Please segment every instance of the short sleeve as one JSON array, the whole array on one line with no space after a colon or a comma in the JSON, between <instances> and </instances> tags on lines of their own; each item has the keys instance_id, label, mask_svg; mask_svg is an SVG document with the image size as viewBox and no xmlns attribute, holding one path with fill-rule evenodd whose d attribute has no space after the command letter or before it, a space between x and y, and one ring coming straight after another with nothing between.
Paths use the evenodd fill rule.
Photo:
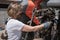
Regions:
<instances>
[{"instance_id":1,"label":"short sleeve","mask_svg":"<svg viewBox=\"0 0 60 40\"><path fill-rule=\"evenodd\" d=\"M25 24L17 20L15 20L14 23L14 28L12 29L17 30L21 30L24 26Z\"/></svg>"},{"instance_id":2,"label":"short sleeve","mask_svg":"<svg viewBox=\"0 0 60 40\"><path fill-rule=\"evenodd\" d=\"M18 25L18 30L21 30L24 26L25 24L21 22L20 22L16 25Z\"/></svg>"}]
</instances>

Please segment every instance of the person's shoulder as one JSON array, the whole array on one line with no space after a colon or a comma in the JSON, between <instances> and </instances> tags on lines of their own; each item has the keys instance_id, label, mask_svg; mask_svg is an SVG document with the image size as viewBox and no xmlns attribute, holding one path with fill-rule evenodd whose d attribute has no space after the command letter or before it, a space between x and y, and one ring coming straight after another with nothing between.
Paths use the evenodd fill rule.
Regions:
<instances>
[{"instance_id":1,"label":"person's shoulder","mask_svg":"<svg viewBox=\"0 0 60 40\"><path fill-rule=\"evenodd\" d=\"M18 24L22 23L22 22L16 19L11 19L10 21L16 24Z\"/></svg>"},{"instance_id":2,"label":"person's shoulder","mask_svg":"<svg viewBox=\"0 0 60 40\"><path fill-rule=\"evenodd\" d=\"M6 23L9 24L13 24L21 22L15 19L11 19Z\"/></svg>"},{"instance_id":3,"label":"person's shoulder","mask_svg":"<svg viewBox=\"0 0 60 40\"><path fill-rule=\"evenodd\" d=\"M16 19L10 19L10 21L16 23L21 22Z\"/></svg>"},{"instance_id":4,"label":"person's shoulder","mask_svg":"<svg viewBox=\"0 0 60 40\"><path fill-rule=\"evenodd\" d=\"M24 24L24 23L16 19L10 19L8 22L8 24L15 24L13 25L17 24L16 25Z\"/></svg>"}]
</instances>

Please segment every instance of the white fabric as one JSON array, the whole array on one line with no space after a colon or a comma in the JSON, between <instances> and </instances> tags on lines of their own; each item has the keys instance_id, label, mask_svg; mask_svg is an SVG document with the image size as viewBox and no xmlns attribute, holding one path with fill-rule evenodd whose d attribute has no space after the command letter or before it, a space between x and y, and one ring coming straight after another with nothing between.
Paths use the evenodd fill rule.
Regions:
<instances>
[{"instance_id":1,"label":"white fabric","mask_svg":"<svg viewBox=\"0 0 60 40\"><path fill-rule=\"evenodd\" d=\"M8 35L8 40L19 40L21 36L21 30L25 24L15 19L10 19L7 24L6 27L6 28Z\"/></svg>"}]
</instances>

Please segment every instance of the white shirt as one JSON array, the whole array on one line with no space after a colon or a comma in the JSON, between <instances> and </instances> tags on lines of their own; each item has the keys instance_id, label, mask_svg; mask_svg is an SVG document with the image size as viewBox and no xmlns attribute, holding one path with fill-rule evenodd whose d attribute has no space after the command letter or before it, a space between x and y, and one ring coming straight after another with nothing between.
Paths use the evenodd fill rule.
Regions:
<instances>
[{"instance_id":1,"label":"white shirt","mask_svg":"<svg viewBox=\"0 0 60 40\"><path fill-rule=\"evenodd\" d=\"M8 36L8 40L19 40L21 36L21 30L24 26L25 24L15 19L10 19L7 24L6 27L7 32Z\"/></svg>"}]
</instances>

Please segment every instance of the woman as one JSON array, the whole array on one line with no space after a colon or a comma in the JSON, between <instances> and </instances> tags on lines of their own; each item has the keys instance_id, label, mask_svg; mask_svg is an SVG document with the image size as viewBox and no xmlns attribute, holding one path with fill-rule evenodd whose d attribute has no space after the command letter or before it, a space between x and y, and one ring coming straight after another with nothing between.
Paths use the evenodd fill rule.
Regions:
<instances>
[{"instance_id":1,"label":"woman","mask_svg":"<svg viewBox=\"0 0 60 40\"><path fill-rule=\"evenodd\" d=\"M22 17L21 13L22 15L22 10L23 6L21 5L16 4L18 3L14 3L10 4L10 6L8 7L8 11L7 11L9 16L12 18L7 22L6 27L7 32L8 36L8 40L19 40L21 36L21 33L22 31L27 32L34 32L38 30L41 30L42 28L46 28L44 29L48 28L49 28L49 27L51 23L52 22L47 22L43 24L36 26L30 26L25 24L18 20L18 18Z\"/></svg>"}]
</instances>

